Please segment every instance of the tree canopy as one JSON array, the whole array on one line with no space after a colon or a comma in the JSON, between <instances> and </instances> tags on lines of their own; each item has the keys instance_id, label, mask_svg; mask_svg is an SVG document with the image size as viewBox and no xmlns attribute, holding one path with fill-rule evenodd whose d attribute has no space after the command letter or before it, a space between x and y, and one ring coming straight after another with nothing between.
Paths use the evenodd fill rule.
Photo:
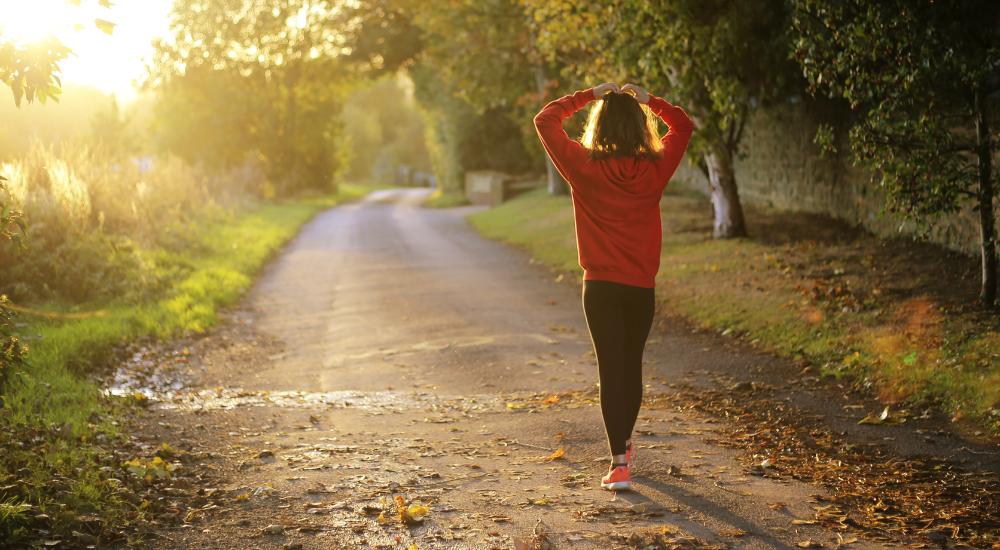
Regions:
<instances>
[{"instance_id":1,"label":"tree canopy","mask_svg":"<svg viewBox=\"0 0 1000 550\"><path fill-rule=\"evenodd\" d=\"M231 167L245 161L261 162L270 181L280 193L305 188L332 189L335 175L344 166L335 145L339 130L338 116L349 77L340 58L347 53L344 34L340 32L343 16L342 2L319 0L276 0L267 4L250 0L177 0L172 13L173 40L157 42L157 56L149 85L160 87L163 100L158 107L161 123L160 136L166 146L190 161L206 166Z\"/></svg>"},{"instance_id":2,"label":"tree canopy","mask_svg":"<svg viewBox=\"0 0 1000 550\"><path fill-rule=\"evenodd\" d=\"M995 173L991 163L996 153L1000 95L1000 4L988 1L947 0L938 2L798 0L794 2L795 55L807 78L812 92L845 99L859 116L849 131L855 160L872 169L873 178L885 193L886 207L926 226L943 215L954 213L972 203L980 213L982 270L981 301L990 304L996 299L995 221L993 211ZM827 127L820 136L831 135Z\"/></svg>"},{"instance_id":3,"label":"tree canopy","mask_svg":"<svg viewBox=\"0 0 1000 550\"><path fill-rule=\"evenodd\" d=\"M693 158L700 157L710 181L711 196L715 209L715 235L722 237L740 236L746 233L733 164L747 119L753 109L783 99L793 92L798 73L788 58L788 7L783 0L752 2L681 0L666 2L631 0L596 3L573 0L551 3L538 0L524 0L538 28L539 46L551 63L562 65L565 74L589 81L612 79L634 81L686 109L698 125L690 149Z\"/></svg>"}]
</instances>

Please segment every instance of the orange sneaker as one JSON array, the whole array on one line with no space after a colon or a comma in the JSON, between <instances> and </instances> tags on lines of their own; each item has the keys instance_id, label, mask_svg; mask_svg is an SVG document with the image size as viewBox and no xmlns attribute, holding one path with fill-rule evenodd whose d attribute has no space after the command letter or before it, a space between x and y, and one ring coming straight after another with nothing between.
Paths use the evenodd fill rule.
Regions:
<instances>
[{"instance_id":1,"label":"orange sneaker","mask_svg":"<svg viewBox=\"0 0 1000 550\"><path fill-rule=\"evenodd\" d=\"M609 473L602 478L601 483L602 488L613 491L622 491L631 489L631 480L628 465L616 465L610 469Z\"/></svg>"}]
</instances>

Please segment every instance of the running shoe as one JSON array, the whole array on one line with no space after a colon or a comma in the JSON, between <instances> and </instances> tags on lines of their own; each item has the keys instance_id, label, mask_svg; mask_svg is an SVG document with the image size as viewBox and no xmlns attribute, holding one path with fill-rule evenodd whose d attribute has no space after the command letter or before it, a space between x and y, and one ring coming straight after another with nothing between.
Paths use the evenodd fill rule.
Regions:
<instances>
[{"instance_id":1,"label":"running shoe","mask_svg":"<svg viewBox=\"0 0 1000 550\"><path fill-rule=\"evenodd\" d=\"M609 473L602 478L601 483L602 488L613 491L623 491L631 489L631 480L628 465L616 465L610 469Z\"/></svg>"}]
</instances>

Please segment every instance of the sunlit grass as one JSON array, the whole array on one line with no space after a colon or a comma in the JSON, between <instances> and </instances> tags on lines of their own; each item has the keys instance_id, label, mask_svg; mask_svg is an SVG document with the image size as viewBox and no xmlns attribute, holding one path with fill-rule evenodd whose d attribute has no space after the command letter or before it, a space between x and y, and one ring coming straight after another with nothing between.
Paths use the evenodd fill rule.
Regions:
<instances>
[{"instance_id":1,"label":"sunlit grass","mask_svg":"<svg viewBox=\"0 0 1000 550\"><path fill-rule=\"evenodd\" d=\"M467 205L470 204L469 200L465 197L464 193L445 193L442 188L439 188L429 195L422 205L426 207L435 208L447 208Z\"/></svg>"},{"instance_id":2,"label":"sunlit grass","mask_svg":"<svg viewBox=\"0 0 1000 550\"><path fill-rule=\"evenodd\" d=\"M864 267L852 265L853 258L869 255L883 268L892 265L877 258L883 249L875 238L863 235L842 241L835 238L798 236L780 242L773 239L712 240L707 206L701 197L670 193L662 203L665 232L656 294L669 311L681 314L700 327L740 337L758 347L785 356L808 360L828 375L848 378L863 386L871 386L886 403L936 405L942 412L997 428L1000 421L1000 337L995 324L962 310L940 313L941 300L923 295L884 297ZM484 236L515 244L554 269L579 276L570 198L547 196L542 189L468 218ZM807 289L818 279L842 284L865 305L846 309L839 302L811 299ZM904 266L890 267L889 281L907 282L924 275ZM783 223L780 212L749 212L753 221ZM834 276L825 279L816 272L832 272L845 266L860 274L854 277Z\"/></svg>"},{"instance_id":3,"label":"sunlit grass","mask_svg":"<svg viewBox=\"0 0 1000 550\"><path fill-rule=\"evenodd\" d=\"M504 241L525 249L535 258L558 270L583 276L577 260L575 236L573 232L573 213L569 197L550 197L542 190L531 192L498 207L471 215L468 219L478 231L486 237Z\"/></svg>"}]
</instances>

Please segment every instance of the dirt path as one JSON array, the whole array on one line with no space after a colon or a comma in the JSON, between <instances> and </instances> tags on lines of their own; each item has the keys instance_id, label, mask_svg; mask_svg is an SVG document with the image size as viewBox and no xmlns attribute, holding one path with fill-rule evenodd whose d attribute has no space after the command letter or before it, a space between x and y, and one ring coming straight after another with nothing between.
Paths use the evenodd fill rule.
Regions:
<instances>
[{"instance_id":1,"label":"dirt path","mask_svg":"<svg viewBox=\"0 0 1000 550\"><path fill-rule=\"evenodd\" d=\"M989 478L996 465L994 449L963 443L937 429L933 419L894 425L857 425L857 420L875 407L812 377L802 367L729 345L719 336L694 333L664 318L654 330L647 352L647 404L638 423L637 491L616 496L596 486L606 466L606 447L596 399L596 371L575 285L559 282L520 253L476 236L463 222L467 209L440 211L418 208L423 190L377 192L364 201L320 214L266 271L246 300L210 335L172 348L136 353L129 370L161 373L144 429L150 452L165 441L171 448L160 452L181 466L154 506L162 520L150 545L163 548L510 548L520 541L531 547L603 548L653 542L665 547L787 548L850 544L851 548L896 547L891 529L874 536L855 522L829 518L832 494L783 465L821 461L811 448L767 443L766 435L794 429L781 423L797 417L815 442L848 438L853 446L872 444L895 458L944 453ZM430 509L406 526L394 498ZM745 401L763 405L757 412L725 408ZM762 440L772 450L754 456Z\"/></svg>"}]
</instances>

